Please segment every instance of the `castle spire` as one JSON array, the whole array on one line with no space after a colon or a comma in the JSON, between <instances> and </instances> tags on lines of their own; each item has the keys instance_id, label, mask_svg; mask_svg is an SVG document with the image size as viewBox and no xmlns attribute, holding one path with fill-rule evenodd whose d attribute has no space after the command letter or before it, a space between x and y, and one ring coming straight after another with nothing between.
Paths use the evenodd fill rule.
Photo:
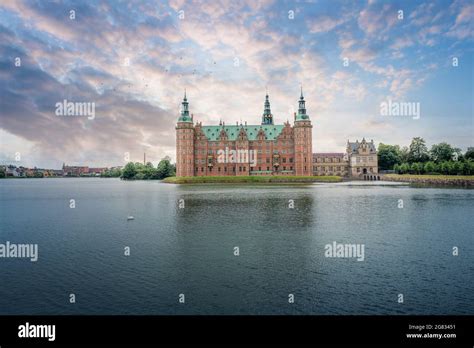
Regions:
<instances>
[{"instance_id":1,"label":"castle spire","mask_svg":"<svg viewBox=\"0 0 474 348\"><path fill-rule=\"evenodd\" d=\"M191 122L193 121L189 114L189 104L187 100L186 92L186 88L184 91L184 97L182 103L180 115L178 122Z\"/></svg>"},{"instance_id":2,"label":"castle spire","mask_svg":"<svg viewBox=\"0 0 474 348\"><path fill-rule=\"evenodd\" d=\"M301 86L301 92L299 100L299 103L298 114L295 120L295 121L300 120L309 120L309 116L306 113L305 100L303 95L302 84Z\"/></svg>"},{"instance_id":3,"label":"castle spire","mask_svg":"<svg viewBox=\"0 0 474 348\"><path fill-rule=\"evenodd\" d=\"M268 93L267 91L264 104L264 112L262 116L262 125L273 125L273 116L271 113L269 98Z\"/></svg>"}]
</instances>

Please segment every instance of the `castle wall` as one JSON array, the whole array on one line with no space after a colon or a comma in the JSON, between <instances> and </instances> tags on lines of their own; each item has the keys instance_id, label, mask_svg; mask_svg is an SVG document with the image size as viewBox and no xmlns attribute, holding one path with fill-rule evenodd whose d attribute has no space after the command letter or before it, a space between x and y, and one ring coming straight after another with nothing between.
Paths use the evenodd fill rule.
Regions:
<instances>
[{"instance_id":1,"label":"castle wall","mask_svg":"<svg viewBox=\"0 0 474 348\"><path fill-rule=\"evenodd\" d=\"M187 176L194 176L194 171L193 167L194 159L194 128L192 122L178 122L176 129L176 176L180 177Z\"/></svg>"},{"instance_id":2,"label":"castle wall","mask_svg":"<svg viewBox=\"0 0 474 348\"><path fill-rule=\"evenodd\" d=\"M295 176L308 176L312 175L312 128L311 122L309 121L296 121L294 126L295 146Z\"/></svg>"}]
</instances>

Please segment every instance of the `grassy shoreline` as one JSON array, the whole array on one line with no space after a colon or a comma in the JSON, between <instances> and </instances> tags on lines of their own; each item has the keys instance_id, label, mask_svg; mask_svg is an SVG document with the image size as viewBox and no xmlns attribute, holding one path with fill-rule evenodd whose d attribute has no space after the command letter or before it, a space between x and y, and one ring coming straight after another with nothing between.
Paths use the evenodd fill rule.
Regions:
<instances>
[{"instance_id":1,"label":"grassy shoreline","mask_svg":"<svg viewBox=\"0 0 474 348\"><path fill-rule=\"evenodd\" d=\"M425 175L403 174L387 174L383 176L382 180L391 181L402 182L406 182L416 184L438 185L445 186L453 186L474 187L474 175Z\"/></svg>"},{"instance_id":2,"label":"grassy shoreline","mask_svg":"<svg viewBox=\"0 0 474 348\"><path fill-rule=\"evenodd\" d=\"M338 176L199 176L197 177L169 177L164 179L162 182L176 184L194 184L217 183L262 183L266 184L271 183L302 183L325 182L341 182L342 178Z\"/></svg>"}]
</instances>

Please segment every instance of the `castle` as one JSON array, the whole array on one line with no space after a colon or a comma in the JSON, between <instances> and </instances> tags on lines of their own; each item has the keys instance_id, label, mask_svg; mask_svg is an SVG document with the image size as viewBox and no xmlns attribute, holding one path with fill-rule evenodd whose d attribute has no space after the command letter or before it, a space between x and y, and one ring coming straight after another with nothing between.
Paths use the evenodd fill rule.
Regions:
<instances>
[{"instance_id":1,"label":"castle","mask_svg":"<svg viewBox=\"0 0 474 348\"><path fill-rule=\"evenodd\" d=\"M312 124L306 111L305 100L301 89L298 112L294 114L294 120L293 127L288 121L281 125L274 125L268 93L265 98L261 125L249 125L245 124L227 125L223 122L216 126L203 126L201 122L194 123L193 116L189 112L189 104L185 93L180 114L176 128L176 173L177 177L191 176L281 175L298 176L325 175L335 175L356 177L366 179L377 179L377 155L374 143L365 141L347 142L346 153L312 153Z\"/></svg>"}]
</instances>

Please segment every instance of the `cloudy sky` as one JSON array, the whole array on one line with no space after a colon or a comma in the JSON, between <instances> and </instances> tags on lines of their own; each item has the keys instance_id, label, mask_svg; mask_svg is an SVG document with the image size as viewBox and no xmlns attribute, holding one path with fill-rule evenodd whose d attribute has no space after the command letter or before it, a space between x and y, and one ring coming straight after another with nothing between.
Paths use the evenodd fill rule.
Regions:
<instances>
[{"instance_id":1,"label":"cloudy sky","mask_svg":"<svg viewBox=\"0 0 474 348\"><path fill-rule=\"evenodd\" d=\"M266 88L269 94L275 123L292 120L302 84L313 126L313 151L344 151L346 141L364 138L384 143L407 145L414 136L423 136L429 144L445 141L463 149L474 145L473 106L473 19L474 6L472 1L314 1L260 1L256 0L123 2L115 1L35 1L1 0L0 8L0 163L58 168L64 163L97 166L122 165L127 152L131 160L142 161L144 151L154 164L167 155L175 158L175 126L185 87L195 121L216 125L221 120L231 124L241 120L253 124L260 124ZM394 102L420 102L421 118L381 115L380 104L390 99ZM55 104L64 100L75 102L95 103L95 118L57 116Z\"/></svg>"}]
</instances>

